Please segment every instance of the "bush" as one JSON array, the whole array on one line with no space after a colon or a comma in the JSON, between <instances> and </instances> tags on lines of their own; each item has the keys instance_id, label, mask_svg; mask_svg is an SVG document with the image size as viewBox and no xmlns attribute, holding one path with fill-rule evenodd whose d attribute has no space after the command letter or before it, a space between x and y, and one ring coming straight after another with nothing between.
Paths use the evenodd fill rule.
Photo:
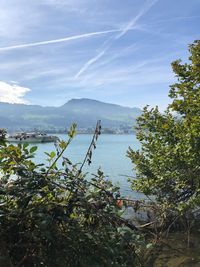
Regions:
<instances>
[{"instance_id":1,"label":"bush","mask_svg":"<svg viewBox=\"0 0 200 267\"><path fill-rule=\"evenodd\" d=\"M113 186L111 182L107 181L100 169L89 182L78 165L73 165L71 161L62 156L75 135L75 126L72 126L67 142L57 141L57 151L48 153L49 167L42 164L35 164L33 160L37 147L31 147L27 144L12 145L2 142L0 149L0 167L1 171L0 188L0 233L1 237L0 248L0 266L4 267L15 266L24 266L28 267L39 266L59 267L70 266L76 267L119 266L141 266L139 256L144 244L142 239L135 228L120 217L120 210L116 204L115 195L119 188ZM99 129L95 133L92 143L85 159L91 161L92 148L99 133ZM57 168L57 162L62 159L62 168Z\"/></svg>"}]
</instances>

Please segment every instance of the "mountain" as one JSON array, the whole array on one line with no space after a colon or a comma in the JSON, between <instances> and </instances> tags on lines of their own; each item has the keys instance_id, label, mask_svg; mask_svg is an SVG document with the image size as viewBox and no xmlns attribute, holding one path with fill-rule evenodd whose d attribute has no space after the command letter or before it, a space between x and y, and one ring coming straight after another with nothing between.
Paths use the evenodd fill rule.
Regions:
<instances>
[{"instance_id":1,"label":"mountain","mask_svg":"<svg viewBox=\"0 0 200 267\"><path fill-rule=\"evenodd\" d=\"M138 108L133 108L125 107L118 105L114 104L106 103L100 101L88 99L82 98L84 99L73 99L69 101L65 104L59 107L44 107L37 105L14 104L2 103L0 101L0 128L5 128L9 130L24 129L29 129L38 128L42 130L60 129L61 130L66 128L70 126L73 122L77 123L79 128L93 128L95 125L97 120L102 120L102 126L109 128L115 128L133 126L137 117L141 114L141 110Z\"/></svg>"}]
</instances>

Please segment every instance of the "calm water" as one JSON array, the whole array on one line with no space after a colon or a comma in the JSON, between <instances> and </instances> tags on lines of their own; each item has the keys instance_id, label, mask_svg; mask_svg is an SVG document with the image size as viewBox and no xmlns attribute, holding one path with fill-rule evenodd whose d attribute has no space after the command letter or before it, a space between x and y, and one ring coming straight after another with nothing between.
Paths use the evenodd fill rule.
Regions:
<instances>
[{"instance_id":1,"label":"calm water","mask_svg":"<svg viewBox=\"0 0 200 267\"><path fill-rule=\"evenodd\" d=\"M133 195L129 187L129 183L127 181L127 176L133 176L134 174L132 165L129 158L125 157L129 146L135 149L139 149L139 144L136 139L135 135L101 135L98 140L96 149L93 154L92 161L91 165L85 167L84 171L88 172L88 178L90 178L93 172L94 174L98 168L101 167L107 177L115 183L119 183L123 194L128 195ZM85 135L77 135L71 144L68 148L65 154L73 163L81 163L83 160L92 139L92 135L83 134ZM48 152L55 150L53 143L48 143L44 144L38 144L38 149L36 158L37 162L43 162L47 157L44 153L45 151ZM65 140L67 139L67 135L58 135L59 138ZM137 193L134 193L135 198Z\"/></svg>"}]
</instances>

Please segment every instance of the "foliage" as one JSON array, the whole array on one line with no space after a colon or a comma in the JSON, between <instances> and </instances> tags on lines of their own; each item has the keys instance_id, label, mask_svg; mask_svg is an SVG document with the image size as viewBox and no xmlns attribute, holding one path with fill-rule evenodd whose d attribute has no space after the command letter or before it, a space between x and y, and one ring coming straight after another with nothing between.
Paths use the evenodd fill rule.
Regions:
<instances>
[{"instance_id":1,"label":"foliage","mask_svg":"<svg viewBox=\"0 0 200 267\"><path fill-rule=\"evenodd\" d=\"M190 55L188 63L182 64L181 59L172 63L173 70L177 78L177 82L171 86L169 93L172 103L169 105L164 113L159 112L158 107L150 109L146 106L138 120L137 137L141 144L141 149L135 152L130 148L128 152L129 157L135 165L136 171L136 180L132 181L132 188L141 192L148 196L154 196L159 205L185 215L187 211L192 211L200 206L200 41L195 41L189 48Z\"/></svg>"},{"instance_id":2,"label":"foliage","mask_svg":"<svg viewBox=\"0 0 200 267\"><path fill-rule=\"evenodd\" d=\"M0 129L0 144L1 144L5 143L6 131L4 129Z\"/></svg>"},{"instance_id":3,"label":"foliage","mask_svg":"<svg viewBox=\"0 0 200 267\"><path fill-rule=\"evenodd\" d=\"M12 145L2 142L0 149L0 168L1 172L0 187L0 233L1 237L0 246L0 266L4 267L15 266L24 266L28 267L37 266L61 267L66 266L80 267L115 266L140 266L139 254L144 246L144 242L134 227L120 217L121 210L117 207L115 195L118 190L111 182L106 180L100 169L89 182L80 168L63 155L75 134L75 125L73 125L68 135L68 141L58 141L56 145L57 151L47 152L49 166L34 163L34 157L37 147L31 147L27 144ZM100 132L99 127L94 135L93 148ZM86 159L91 159L91 147L87 154ZM60 159L62 159L62 168L57 167Z\"/></svg>"}]
</instances>

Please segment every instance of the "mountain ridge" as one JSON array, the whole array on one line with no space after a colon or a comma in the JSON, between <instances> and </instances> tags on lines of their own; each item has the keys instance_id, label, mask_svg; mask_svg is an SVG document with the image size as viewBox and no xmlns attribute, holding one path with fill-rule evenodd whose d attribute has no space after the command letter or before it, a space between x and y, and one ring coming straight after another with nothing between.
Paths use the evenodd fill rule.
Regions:
<instances>
[{"instance_id":1,"label":"mountain ridge","mask_svg":"<svg viewBox=\"0 0 200 267\"><path fill-rule=\"evenodd\" d=\"M79 102L79 103L84 101L85 102L91 103L102 104L110 105L124 108L131 109L140 109L136 107L132 107L124 106L119 104L107 102L102 101L88 98L73 98L69 100L64 104L59 107L65 106L67 104L75 103Z\"/></svg>"},{"instance_id":2,"label":"mountain ridge","mask_svg":"<svg viewBox=\"0 0 200 267\"><path fill-rule=\"evenodd\" d=\"M85 98L79 99L72 99L67 102L59 107L47 106L34 105L18 104L12 104L0 102L0 128L6 128L10 130L20 129L18 128L30 129L37 128L43 130L47 130L55 128L59 129L63 129L70 126L73 122L77 123L79 128L86 128L93 127L98 119L102 120L102 125L108 128L116 128L130 126L134 125L136 119L141 113L141 109L134 107L132 108L110 103L106 103L101 101Z\"/></svg>"}]
</instances>

